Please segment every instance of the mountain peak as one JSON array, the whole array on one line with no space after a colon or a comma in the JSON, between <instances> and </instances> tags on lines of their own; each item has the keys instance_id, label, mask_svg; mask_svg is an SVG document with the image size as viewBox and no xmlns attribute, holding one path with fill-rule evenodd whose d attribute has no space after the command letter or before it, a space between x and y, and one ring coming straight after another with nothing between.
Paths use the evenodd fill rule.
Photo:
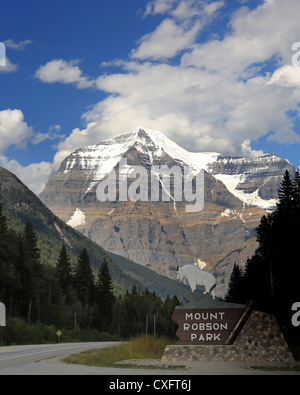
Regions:
<instances>
[{"instance_id":1,"label":"mountain peak","mask_svg":"<svg viewBox=\"0 0 300 395\"><path fill-rule=\"evenodd\" d=\"M161 132L156 130L149 129L142 127L138 127L115 137L111 138L99 143L98 145L104 145L102 144L108 145L119 144L146 145L150 146L153 145L162 147L163 146L170 145L176 146L177 149L181 149L177 144L173 142L168 138Z\"/></svg>"}]
</instances>

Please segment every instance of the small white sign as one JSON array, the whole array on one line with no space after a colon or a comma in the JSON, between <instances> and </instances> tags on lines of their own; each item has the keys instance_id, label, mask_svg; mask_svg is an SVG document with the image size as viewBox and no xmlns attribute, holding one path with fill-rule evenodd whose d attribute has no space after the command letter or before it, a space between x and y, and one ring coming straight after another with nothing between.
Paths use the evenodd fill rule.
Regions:
<instances>
[{"instance_id":1,"label":"small white sign","mask_svg":"<svg viewBox=\"0 0 300 395\"><path fill-rule=\"evenodd\" d=\"M2 303L0 303L0 326L6 326L6 309L4 304Z\"/></svg>"}]
</instances>

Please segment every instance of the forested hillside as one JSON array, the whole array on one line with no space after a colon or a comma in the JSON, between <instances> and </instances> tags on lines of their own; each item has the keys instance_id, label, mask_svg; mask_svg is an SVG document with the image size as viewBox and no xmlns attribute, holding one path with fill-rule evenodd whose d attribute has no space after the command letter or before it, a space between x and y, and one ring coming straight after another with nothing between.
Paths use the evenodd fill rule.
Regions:
<instances>
[{"instance_id":1,"label":"forested hillside","mask_svg":"<svg viewBox=\"0 0 300 395\"><path fill-rule=\"evenodd\" d=\"M23 233L26 222L30 223L37 234L38 243L38 247L40 251L42 263L49 265L55 265L57 261L63 244L65 244L73 266L76 264L78 256L85 247L87 250L92 268L97 274L104 259L107 261L112 278L117 288L123 293L135 286L141 291L147 288L151 291L164 298L168 295L172 296L177 295L180 299L189 289L183 284L157 274L150 270L127 259L108 252L86 237L66 224L52 213L39 199L36 195L32 192L16 177L8 171L0 167L0 201L2 204L9 227L18 233Z\"/></svg>"},{"instance_id":2,"label":"forested hillside","mask_svg":"<svg viewBox=\"0 0 300 395\"><path fill-rule=\"evenodd\" d=\"M159 275L126 259L107 252L59 219L41 203L39 199L12 174L0 167L0 301L5 303L8 320L14 318L20 319L29 326L37 323L72 330L90 329L107 332L121 336L130 336L145 331L147 318L149 324L156 315L156 331L161 334L174 334L174 327L170 317L178 301L176 294L180 297L189 291L187 286ZM12 330L6 332L6 336L11 336ZM5 344L15 340L2 340Z\"/></svg>"}]
</instances>

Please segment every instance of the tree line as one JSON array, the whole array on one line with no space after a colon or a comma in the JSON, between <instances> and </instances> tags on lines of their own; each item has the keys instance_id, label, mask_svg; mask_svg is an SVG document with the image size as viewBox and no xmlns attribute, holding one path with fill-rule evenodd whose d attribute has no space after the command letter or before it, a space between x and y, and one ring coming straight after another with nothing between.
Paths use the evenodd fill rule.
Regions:
<instances>
[{"instance_id":1,"label":"tree line","mask_svg":"<svg viewBox=\"0 0 300 395\"><path fill-rule=\"evenodd\" d=\"M30 325L38 322L60 328L73 329L77 331L88 328L117 335L121 338L125 338L147 332L174 337L176 329L175 325L171 319L175 306L179 304L177 297L171 299L167 297L165 301L147 289L141 292L134 288L118 297L115 294L114 284L111 278L108 264L104 258L98 273L92 270L87 250L84 248L79 255L76 264L72 264L66 245L62 245L58 259L55 266L42 261L40 251L38 247L38 235L30 223L26 223L24 231L20 234L8 227L6 216L0 203L0 301L6 304L7 317L18 317Z\"/></svg>"},{"instance_id":2,"label":"tree line","mask_svg":"<svg viewBox=\"0 0 300 395\"><path fill-rule=\"evenodd\" d=\"M300 299L300 289L299 285L300 275L299 245L300 225L300 174L297 170L293 178L286 170L278 192L278 201L276 209L271 213L262 217L259 225L256 230L258 246L253 256L247 260L244 269L235 264L230 279L226 301L245 303L250 300L255 300L256 308L274 315L283 328L293 334L299 328L293 328L291 324L291 306Z\"/></svg>"}]
</instances>

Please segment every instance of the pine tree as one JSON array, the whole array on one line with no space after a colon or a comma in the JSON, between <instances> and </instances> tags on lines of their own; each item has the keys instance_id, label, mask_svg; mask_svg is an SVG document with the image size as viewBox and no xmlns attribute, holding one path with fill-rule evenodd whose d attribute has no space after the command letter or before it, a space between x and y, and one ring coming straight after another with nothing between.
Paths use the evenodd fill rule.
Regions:
<instances>
[{"instance_id":1,"label":"pine tree","mask_svg":"<svg viewBox=\"0 0 300 395\"><path fill-rule=\"evenodd\" d=\"M38 273L41 265L41 260L40 251L38 247L38 237L31 223L27 222L25 226L24 236L25 258L35 272Z\"/></svg>"},{"instance_id":2,"label":"pine tree","mask_svg":"<svg viewBox=\"0 0 300 395\"><path fill-rule=\"evenodd\" d=\"M77 292L78 298L84 306L92 306L94 302L95 298L95 290L94 279L90 262L88 254L86 248L84 248L81 253L78 259L78 264L74 276L74 287Z\"/></svg>"},{"instance_id":3,"label":"pine tree","mask_svg":"<svg viewBox=\"0 0 300 395\"><path fill-rule=\"evenodd\" d=\"M300 210L300 172L297 170L294 177L292 184L293 191L294 209L294 213L298 216L299 216Z\"/></svg>"},{"instance_id":4,"label":"pine tree","mask_svg":"<svg viewBox=\"0 0 300 395\"><path fill-rule=\"evenodd\" d=\"M27 278L27 284L26 289L28 296L29 300L28 317L28 324L30 323L33 311L33 317L38 319L40 310L40 299L43 292L43 284L40 251L38 247L38 239L37 235L32 226L28 221L25 226L24 234L23 238L24 254L24 264L26 268Z\"/></svg>"},{"instance_id":5,"label":"pine tree","mask_svg":"<svg viewBox=\"0 0 300 395\"><path fill-rule=\"evenodd\" d=\"M100 326L101 326L100 330L107 330L111 322L112 318L112 308L114 303L116 299L114 293L114 289L113 282L111 278L108 265L105 258L98 273L97 292L97 299L99 311L101 322Z\"/></svg>"},{"instance_id":6,"label":"pine tree","mask_svg":"<svg viewBox=\"0 0 300 395\"><path fill-rule=\"evenodd\" d=\"M248 299L255 300L257 308L274 314L279 322L286 328L291 327L290 318L290 310L292 305L299 297L299 288L300 268L298 246L299 242L300 224L299 188L300 182L299 172L296 172L293 181L286 170L278 194L279 201L276 210L267 216L263 216L257 230L257 236L258 246L252 258L248 259L245 268L243 284L243 292Z\"/></svg>"},{"instance_id":7,"label":"pine tree","mask_svg":"<svg viewBox=\"0 0 300 395\"><path fill-rule=\"evenodd\" d=\"M63 291L67 289L70 285L72 281L72 273L70 259L65 245L63 245L60 254L56 267L56 271L57 277Z\"/></svg>"},{"instance_id":8,"label":"pine tree","mask_svg":"<svg viewBox=\"0 0 300 395\"><path fill-rule=\"evenodd\" d=\"M278 209L281 211L283 210L287 212L290 210L293 199L293 183L290 177L289 171L287 169L284 176L284 177L281 183L280 188L278 192L278 197L279 201L277 205Z\"/></svg>"},{"instance_id":9,"label":"pine tree","mask_svg":"<svg viewBox=\"0 0 300 395\"><path fill-rule=\"evenodd\" d=\"M233 267L233 268L229 282L228 288L228 292L226 296L225 300L229 302L237 302L241 301L242 298L243 300L242 287L243 273L239 266L235 263Z\"/></svg>"},{"instance_id":10,"label":"pine tree","mask_svg":"<svg viewBox=\"0 0 300 395\"><path fill-rule=\"evenodd\" d=\"M69 305L74 301L76 293L73 287L73 280L72 269L71 265L70 258L65 245L63 245L61 250L57 264L55 268L56 277L60 286L60 290L61 294L65 296L65 302Z\"/></svg>"}]
</instances>

